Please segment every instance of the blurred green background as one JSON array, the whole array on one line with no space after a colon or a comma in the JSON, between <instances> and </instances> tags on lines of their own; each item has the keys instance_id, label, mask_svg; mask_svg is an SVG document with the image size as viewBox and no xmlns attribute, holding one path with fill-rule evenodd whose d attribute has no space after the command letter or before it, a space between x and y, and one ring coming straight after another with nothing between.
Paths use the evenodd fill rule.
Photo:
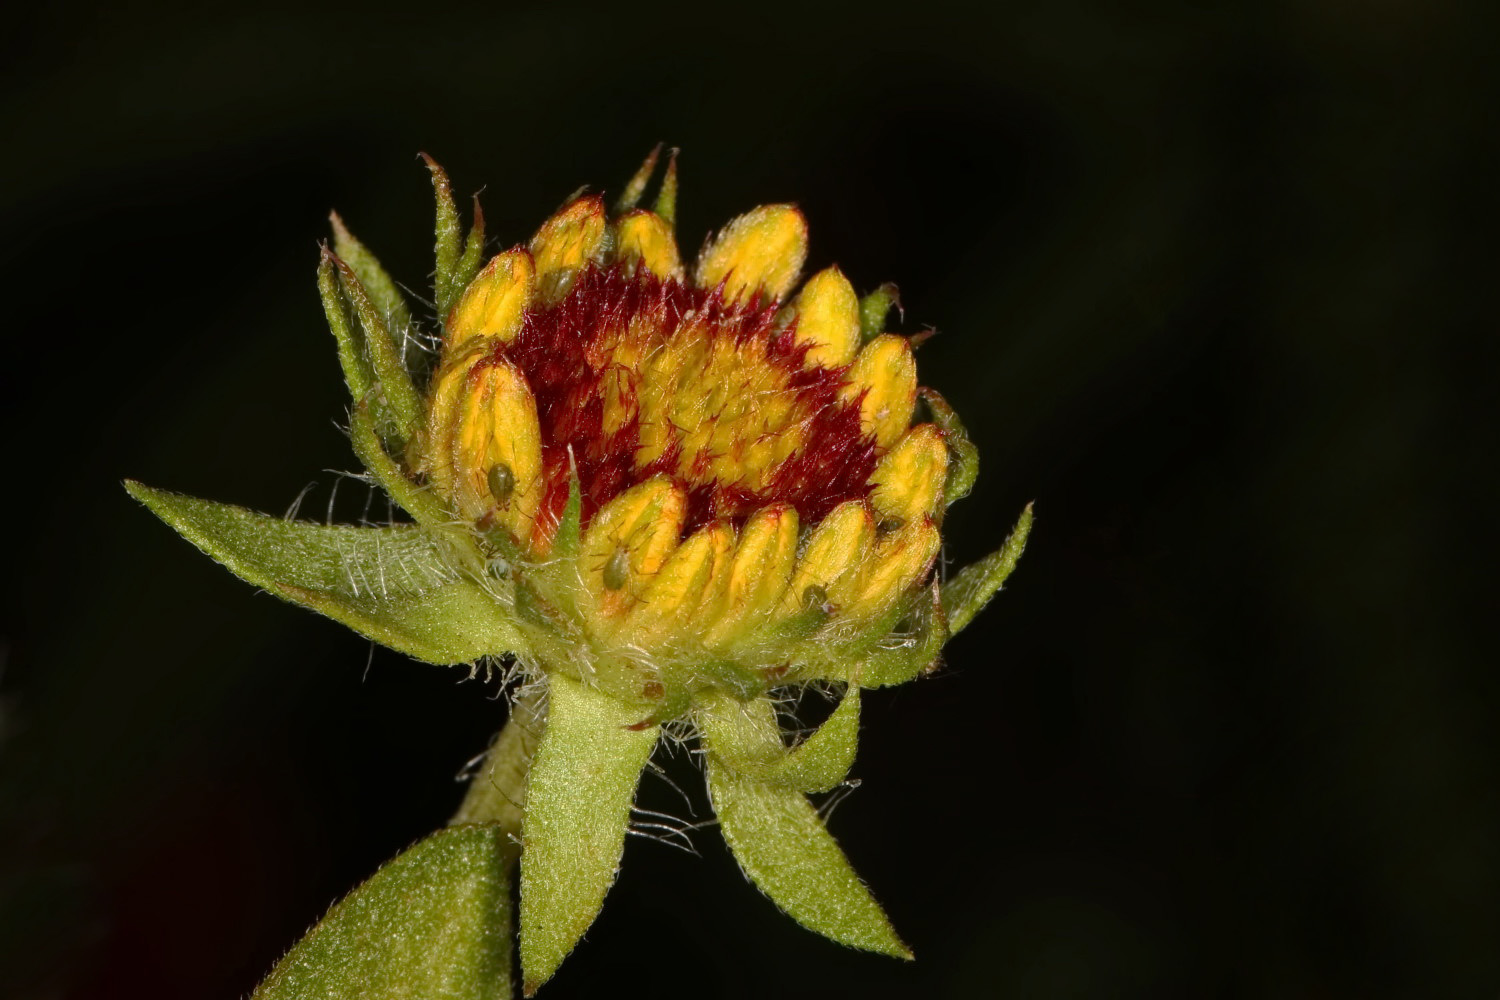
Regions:
<instances>
[{"instance_id":1,"label":"blurred green background","mask_svg":"<svg viewBox=\"0 0 1500 1000\"><path fill-rule=\"evenodd\" d=\"M415 153L428 150L483 201L498 246L517 242L581 183L616 189L655 141L683 147L682 243L756 203L795 198L812 220L811 267L837 261L860 287L899 282L909 331L933 324L921 376L955 403L983 451L981 481L948 522L948 557L962 564L997 546L1026 500L1038 504L1034 541L1010 587L950 649L934 679L869 697L856 791L838 806L831 825L919 957L911 966L841 950L799 929L742 881L712 828L696 834L701 860L634 837L602 918L544 995L971 997L1494 997L1500 989L1500 688L1494 652L1494 292L1495 60L1479 2L1186 5L1069 0L1022 6L613 5L187 6L54 3L11 11L0 47L0 118L10 151L0 165L10 509L0 674L0 997L240 997L331 900L448 816L462 792L453 777L503 719L496 685L402 659L237 582L127 499L122 477L280 513L311 482L303 512L323 517L338 470L355 465L342 433L344 392L312 277L331 206L414 288L430 268L430 190ZM666 763L692 803L652 777L642 793L654 808L708 815L690 764ZM368 494L345 482L332 510L358 518Z\"/></svg>"}]
</instances>

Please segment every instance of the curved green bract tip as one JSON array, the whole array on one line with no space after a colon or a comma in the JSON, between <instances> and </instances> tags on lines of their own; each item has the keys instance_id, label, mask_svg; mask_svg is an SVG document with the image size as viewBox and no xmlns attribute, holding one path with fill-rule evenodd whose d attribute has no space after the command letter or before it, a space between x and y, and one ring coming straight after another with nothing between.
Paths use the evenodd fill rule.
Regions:
<instances>
[{"instance_id":1,"label":"curved green bract tip","mask_svg":"<svg viewBox=\"0 0 1500 1000\"><path fill-rule=\"evenodd\" d=\"M1028 504L1001 549L964 569L942 587L942 606L947 616L950 636L958 634L996 593L1015 568L1025 548L1033 520L1033 504Z\"/></svg>"}]
</instances>

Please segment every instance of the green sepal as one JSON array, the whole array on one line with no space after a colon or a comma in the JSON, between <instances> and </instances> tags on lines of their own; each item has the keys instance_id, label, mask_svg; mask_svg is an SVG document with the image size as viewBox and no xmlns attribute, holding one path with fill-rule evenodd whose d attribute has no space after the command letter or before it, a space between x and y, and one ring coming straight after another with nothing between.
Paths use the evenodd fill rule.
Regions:
<instances>
[{"instance_id":1,"label":"green sepal","mask_svg":"<svg viewBox=\"0 0 1500 1000\"><path fill-rule=\"evenodd\" d=\"M555 671L548 676L549 696L546 727L533 759L527 787L521 865L520 952L525 994L529 996L553 973L594 920L617 871L637 782L661 732L657 725L639 726L641 712Z\"/></svg>"},{"instance_id":2,"label":"green sepal","mask_svg":"<svg viewBox=\"0 0 1500 1000\"><path fill-rule=\"evenodd\" d=\"M1000 588L1015 567L1024 550L1033 520L1033 504L1027 504L1011 533L998 551L965 568L942 587L942 607L947 616L949 635L956 635L966 626Z\"/></svg>"},{"instance_id":3,"label":"green sepal","mask_svg":"<svg viewBox=\"0 0 1500 1000\"><path fill-rule=\"evenodd\" d=\"M941 431L952 458L949 464L944 491L945 507L970 494L978 475L979 461L978 449L969 437L956 412L941 395L931 389L921 388L919 393L927 405L934 422Z\"/></svg>"},{"instance_id":4,"label":"green sepal","mask_svg":"<svg viewBox=\"0 0 1500 1000\"><path fill-rule=\"evenodd\" d=\"M334 251L354 272L385 320L389 328L403 334L411 325L411 312L399 287L369 249L350 232L336 211L328 217L334 233Z\"/></svg>"},{"instance_id":5,"label":"green sepal","mask_svg":"<svg viewBox=\"0 0 1500 1000\"><path fill-rule=\"evenodd\" d=\"M388 405L398 433L403 441L411 439L421 421L424 409L421 398L404 365L401 348L394 340L379 310L352 268L336 255L332 255L332 262L337 270L341 288L359 324L361 345L382 396Z\"/></svg>"},{"instance_id":6,"label":"green sepal","mask_svg":"<svg viewBox=\"0 0 1500 1000\"><path fill-rule=\"evenodd\" d=\"M708 755L708 784L723 835L745 875L782 910L808 929L842 944L909 960L913 954L896 935L883 911L856 874L812 805L796 790L760 781L728 765L712 751Z\"/></svg>"},{"instance_id":7,"label":"green sepal","mask_svg":"<svg viewBox=\"0 0 1500 1000\"><path fill-rule=\"evenodd\" d=\"M908 626L899 634L889 635L886 640L865 652L856 673L857 680L862 687L873 688L900 684L911 680L935 664L950 633L938 585L935 581L932 586L913 595L904 618Z\"/></svg>"},{"instance_id":8,"label":"green sepal","mask_svg":"<svg viewBox=\"0 0 1500 1000\"><path fill-rule=\"evenodd\" d=\"M375 478L395 502L419 523L434 527L450 524L455 520L433 493L411 480L397 462L390 457L376 430L373 416L367 400L360 400L351 413L350 435L353 450L371 476Z\"/></svg>"},{"instance_id":9,"label":"green sepal","mask_svg":"<svg viewBox=\"0 0 1500 1000\"><path fill-rule=\"evenodd\" d=\"M252 1000L390 1000L439 997L466 1000L508 1000L513 995L510 971L511 869L516 849L497 825L451 826L426 838L396 857L330 909L327 915L293 947L252 994Z\"/></svg>"},{"instance_id":10,"label":"green sepal","mask_svg":"<svg viewBox=\"0 0 1500 1000\"><path fill-rule=\"evenodd\" d=\"M695 718L713 752L725 766L759 781L800 792L811 793L827 792L845 779L856 755L861 690L850 684L833 713L810 735L794 748L785 747L770 699L758 698L743 702L723 697L702 700Z\"/></svg>"},{"instance_id":11,"label":"green sepal","mask_svg":"<svg viewBox=\"0 0 1500 1000\"><path fill-rule=\"evenodd\" d=\"M860 331L861 343L867 343L884 332L888 315L893 306L899 307L900 302L898 288L894 283L886 282L860 300Z\"/></svg>"},{"instance_id":12,"label":"green sepal","mask_svg":"<svg viewBox=\"0 0 1500 1000\"><path fill-rule=\"evenodd\" d=\"M470 663L482 657L524 652L528 649L504 607L495 597L458 572L450 545L422 526L361 527L289 521L237 507L158 490L127 480L127 490L193 544L241 578L281 598L319 612L380 643L423 661L438 664Z\"/></svg>"}]
</instances>

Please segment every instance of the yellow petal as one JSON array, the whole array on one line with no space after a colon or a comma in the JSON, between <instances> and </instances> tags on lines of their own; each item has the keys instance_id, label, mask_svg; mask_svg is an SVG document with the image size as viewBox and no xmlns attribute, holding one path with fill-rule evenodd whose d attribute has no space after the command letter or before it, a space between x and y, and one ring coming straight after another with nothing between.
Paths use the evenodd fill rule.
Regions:
<instances>
[{"instance_id":1,"label":"yellow petal","mask_svg":"<svg viewBox=\"0 0 1500 1000\"><path fill-rule=\"evenodd\" d=\"M459 511L475 521L491 513L521 538L529 538L540 502L541 440L534 398L525 377L506 360L490 357L473 366L466 376L464 396L457 409L457 420L451 444L454 473L454 497ZM491 487L501 488L502 495L496 496Z\"/></svg>"},{"instance_id":2,"label":"yellow petal","mask_svg":"<svg viewBox=\"0 0 1500 1000\"><path fill-rule=\"evenodd\" d=\"M686 504L684 492L666 477L655 477L628 490L613 499L596 513L583 537L579 555L579 570L587 587L606 613L618 613L630 606L678 545Z\"/></svg>"},{"instance_id":3,"label":"yellow petal","mask_svg":"<svg viewBox=\"0 0 1500 1000\"><path fill-rule=\"evenodd\" d=\"M837 607L856 595L861 564L872 552L876 538L876 525L868 509L862 501L848 501L834 508L812 532L796 568L791 584L782 599L782 608L785 613L798 610L809 597L808 588L821 587L827 601Z\"/></svg>"},{"instance_id":4,"label":"yellow petal","mask_svg":"<svg viewBox=\"0 0 1500 1000\"><path fill-rule=\"evenodd\" d=\"M578 270L599 258L604 249L606 232L606 216L602 196L592 195L579 198L567 204L543 224L531 240L530 250L535 263L537 287L540 297L546 301L555 301L566 292Z\"/></svg>"},{"instance_id":5,"label":"yellow petal","mask_svg":"<svg viewBox=\"0 0 1500 1000\"><path fill-rule=\"evenodd\" d=\"M695 281L702 288L713 288L725 282L725 300L732 301L760 289L773 301L780 301L792 289L806 256L808 229L802 213L793 205L779 204L758 207L730 221L704 250L698 262Z\"/></svg>"},{"instance_id":6,"label":"yellow petal","mask_svg":"<svg viewBox=\"0 0 1500 1000\"><path fill-rule=\"evenodd\" d=\"M798 514L790 504L776 503L760 509L747 520L727 572L718 603L708 615L715 620L706 641L713 643L729 636L744 625L774 610L787 588L796 559L798 536Z\"/></svg>"},{"instance_id":7,"label":"yellow petal","mask_svg":"<svg viewBox=\"0 0 1500 1000\"><path fill-rule=\"evenodd\" d=\"M869 480L874 486L870 501L879 515L904 523L935 512L947 476L948 450L940 430L934 424L921 424L907 432L893 448L881 459Z\"/></svg>"},{"instance_id":8,"label":"yellow petal","mask_svg":"<svg viewBox=\"0 0 1500 1000\"><path fill-rule=\"evenodd\" d=\"M633 644L640 644L656 638L667 632L691 628L695 614L711 595L717 577L723 579L734 544L734 530L728 522L715 522L697 531L679 546L644 587L639 602L629 613L620 632L622 638ZM690 637L697 640L702 630L694 629Z\"/></svg>"},{"instance_id":9,"label":"yellow petal","mask_svg":"<svg viewBox=\"0 0 1500 1000\"><path fill-rule=\"evenodd\" d=\"M508 343L520 330L524 311L531 297L535 269L529 253L521 248L495 255L464 291L449 316L446 326L445 356L460 349L473 337L485 337Z\"/></svg>"},{"instance_id":10,"label":"yellow petal","mask_svg":"<svg viewBox=\"0 0 1500 1000\"><path fill-rule=\"evenodd\" d=\"M468 345L444 360L433 378L427 421L420 446L419 469L427 475L435 493L451 504L455 477L452 461L452 446L461 405L464 400L468 374L490 348L482 341L471 341Z\"/></svg>"},{"instance_id":11,"label":"yellow petal","mask_svg":"<svg viewBox=\"0 0 1500 1000\"><path fill-rule=\"evenodd\" d=\"M867 566L855 596L849 600L845 612L851 617L874 617L885 611L927 572L937 554L941 541L940 532L930 519L924 516L913 521L882 539Z\"/></svg>"},{"instance_id":12,"label":"yellow petal","mask_svg":"<svg viewBox=\"0 0 1500 1000\"><path fill-rule=\"evenodd\" d=\"M680 280L683 274L678 248L671 227L660 216L646 210L634 210L617 220L616 259L623 262L637 261L660 278Z\"/></svg>"},{"instance_id":13,"label":"yellow petal","mask_svg":"<svg viewBox=\"0 0 1500 1000\"><path fill-rule=\"evenodd\" d=\"M861 403L861 427L864 432L874 435L878 449L883 452L895 444L909 427L916 396L916 366L907 339L891 334L884 334L869 342L859 353L848 371L844 395L847 400L864 393Z\"/></svg>"},{"instance_id":14,"label":"yellow petal","mask_svg":"<svg viewBox=\"0 0 1500 1000\"><path fill-rule=\"evenodd\" d=\"M795 338L797 342L811 344L806 356L807 363L833 368L849 364L853 359L859 344L860 322L859 300L851 284L837 267L830 267L816 274L808 280L795 301L796 323Z\"/></svg>"}]
</instances>

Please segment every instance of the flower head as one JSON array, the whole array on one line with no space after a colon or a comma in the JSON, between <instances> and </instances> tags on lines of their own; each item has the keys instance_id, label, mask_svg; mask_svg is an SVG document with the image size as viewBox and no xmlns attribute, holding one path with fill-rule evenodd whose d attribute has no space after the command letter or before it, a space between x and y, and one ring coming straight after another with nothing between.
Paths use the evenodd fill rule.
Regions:
<instances>
[{"instance_id":1,"label":"flower head","mask_svg":"<svg viewBox=\"0 0 1500 1000\"><path fill-rule=\"evenodd\" d=\"M836 266L802 279L809 225L793 204L763 205L727 222L688 264L674 236L675 153L652 210L637 207L658 166L654 152L612 209L593 193L569 200L528 241L485 260L481 213L464 240L446 174L429 159L438 201L435 358L409 350L416 331L396 285L335 215L335 249L325 249L318 280L354 401L350 437L369 472L416 521L383 529L307 526L132 486L163 518L245 578L422 659L447 663L510 655L546 691L546 723L523 790L521 952L529 989L548 977L591 921L613 876L638 774L667 722L702 737L712 798L728 841L751 879L803 924L850 945L909 956L804 797L842 782L853 758L861 689L905 681L934 665L942 645L998 588L1024 545L1030 509L1004 549L943 585L934 578L943 510L973 484L977 455L948 404L918 384L912 339L883 330L895 292L886 285L862 299ZM793 748L779 729L772 697L790 686L815 682L844 692L831 719ZM466 820L498 820L476 806Z\"/></svg>"}]
</instances>

